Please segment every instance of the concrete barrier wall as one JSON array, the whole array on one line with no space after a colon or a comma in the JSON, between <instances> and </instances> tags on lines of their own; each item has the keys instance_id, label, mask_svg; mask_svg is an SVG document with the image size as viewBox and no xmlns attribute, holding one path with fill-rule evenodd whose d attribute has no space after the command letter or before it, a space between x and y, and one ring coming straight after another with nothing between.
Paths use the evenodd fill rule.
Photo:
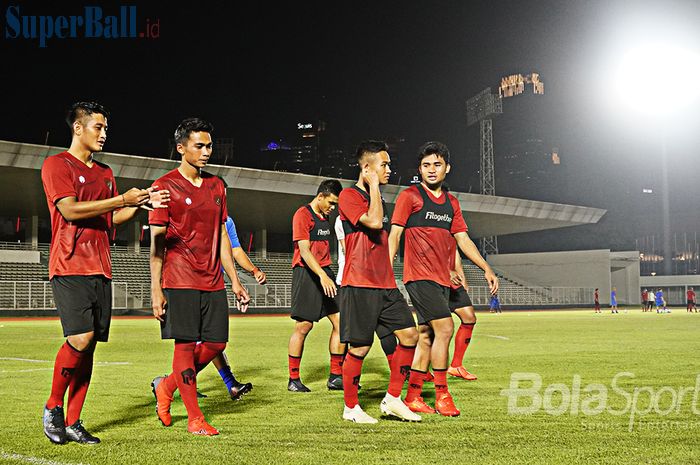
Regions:
<instances>
[{"instance_id":1,"label":"concrete barrier wall","mask_svg":"<svg viewBox=\"0 0 700 465\"><path fill-rule=\"evenodd\" d=\"M9 263L40 263L40 251L22 250L0 250L0 262Z\"/></svg>"}]
</instances>

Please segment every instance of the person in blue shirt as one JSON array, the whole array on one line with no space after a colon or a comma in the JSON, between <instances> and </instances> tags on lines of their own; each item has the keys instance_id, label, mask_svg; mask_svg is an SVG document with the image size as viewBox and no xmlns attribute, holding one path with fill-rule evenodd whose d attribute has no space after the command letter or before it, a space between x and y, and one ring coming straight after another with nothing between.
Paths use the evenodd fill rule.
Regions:
<instances>
[{"instance_id":1,"label":"person in blue shirt","mask_svg":"<svg viewBox=\"0 0 700 465\"><path fill-rule=\"evenodd\" d=\"M616 289L617 288L613 287L611 293L610 301L611 309L612 313L616 314L619 313L618 308L618 306L616 296Z\"/></svg>"},{"instance_id":2,"label":"person in blue shirt","mask_svg":"<svg viewBox=\"0 0 700 465\"><path fill-rule=\"evenodd\" d=\"M493 314L493 312L497 313L501 313L500 302L496 293L490 299L490 310Z\"/></svg>"},{"instance_id":3,"label":"person in blue shirt","mask_svg":"<svg viewBox=\"0 0 700 465\"><path fill-rule=\"evenodd\" d=\"M265 273L252 263L250 259L241 246L233 219L229 215L225 224L231 245L235 262L245 270L253 275L258 284L266 284L266 277ZM214 358L213 363L217 369L228 390L232 400L238 400L245 394L249 392L253 389L252 383L242 383L237 380L233 374L227 358L224 352ZM204 394L198 393L199 397L206 397Z\"/></svg>"}]
</instances>

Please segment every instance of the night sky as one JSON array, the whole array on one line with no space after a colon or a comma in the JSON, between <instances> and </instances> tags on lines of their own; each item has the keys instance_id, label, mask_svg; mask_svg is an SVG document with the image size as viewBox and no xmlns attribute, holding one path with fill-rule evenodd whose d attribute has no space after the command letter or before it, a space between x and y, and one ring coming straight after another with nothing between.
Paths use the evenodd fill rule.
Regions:
<instances>
[{"instance_id":1,"label":"night sky","mask_svg":"<svg viewBox=\"0 0 700 465\"><path fill-rule=\"evenodd\" d=\"M502 252L594 248L633 249L634 238L660 231L659 195L641 195L647 183L659 189L660 124L612 104L606 90L621 49L641 38L675 36L687 46L700 51L700 1L492 1L354 2L287 2L281 6L271 2L257 6L198 1L186 7L161 6L153 2L103 4L104 14L117 14L120 5L137 5L137 28L157 21L160 27L158 39L48 39L46 48L39 48L37 40L7 39L6 3L2 4L0 53L3 59L0 139L44 144L67 146L70 137L63 121L65 108L75 100L98 100L111 110L110 132L105 151L143 155L164 155L174 127L186 116L201 116L216 125L215 136L233 138L238 159L258 156L258 146L303 121L321 118L328 123L328 140L350 148L363 139L401 135L412 150L427 140L442 140L452 149L452 184L478 192L478 130L466 126L464 101L487 86L495 89L503 75L540 72L546 86L537 111L548 142L560 148L560 193L542 199L543 186L533 185L527 197L604 208L610 211L598 225L500 239ZM698 103L669 119L667 134L670 166L673 229L679 232L699 230L700 114ZM17 2L23 15L83 15L83 2L50 6ZM504 101L504 117L528 119L527 108ZM510 142L499 138L498 119L494 120L497 173L499 149ZM682 82L665 83L672 98L682 98Z\"/></svg>"}]
</instances>

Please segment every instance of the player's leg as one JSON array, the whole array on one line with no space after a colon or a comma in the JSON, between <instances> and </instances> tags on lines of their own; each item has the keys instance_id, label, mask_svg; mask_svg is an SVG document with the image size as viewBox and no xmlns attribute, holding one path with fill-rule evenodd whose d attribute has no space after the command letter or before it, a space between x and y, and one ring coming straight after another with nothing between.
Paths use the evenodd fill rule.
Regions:
<instances>
[{"instance_id":1,"label":"player's leg","mask_svg":"<svg viewBox=\"0 0 700 465\"><path fill-rule=\"evenodd\" d=\"M435 390L436 400L435 405L437 412L445 416L458 416L460 413L454 404L452 397L448 390L447 381L447 375L449 351L449 346L454 330L454 326L451 314L449 317L436 319L429 321L434 335L434 339L431 351L431 361L433 368L435 379Z\"/></svg>"},{"instance_id":2,"label":"player's leg","mask_svg":"<svg viewBox=\"0 0 700 465\"><path fill-rule=\"evenodd\" d=\"M401 400L401 391L410 371L418 341L418 333L413 316L403 296L398 289L380 290L384 298L377 325L393 332L397 337L399 344L394 354L390 368L390 378L387 392L380 406L380 410L386 415L391 415L407 421L421 421L420 416L411 411Z\"/></svg>"},{"instance_id":3,"label":"player's leg","mask_svg":"<svg viewBox=\"0 0 700 465\"><path fill-rule=\"evenodd\" d=\"M422 395L423 386L430 362L433 339L434 334L430 326L422 324L418 326L419 337L418 342L412 363L409 376L407 393L404 402L411 411L418 413L435 413L435 410L424 402Z\"/></svg>"},{"instance_id":4,"label":"player's leg","mask_svg":"<svg viewBox=\"0 0 700 465\"><path fill-rule=\"evenodd\" d=\"M288 346L288 367L289 373L288 390L294 392L310 392L310 389L303 384L300 379L300 366L303 353L305 339L308 334L313 328L313 322L300 320L295 322L294 330L290 338Z\"/></svg>"},{"instance_id":5,"label":"player's leg","mask_svg":"<svg viewBox=\"0 0 700 465\"><path fill-rule=\"evenodd\" d=\"M329 378L327 382L327 388L331 390L343 390L342 371L342 366L345 355L346 345L340 342L340 316L339 312L335 312L326 316L331 323L332 327L329 339L330 369Z\"/></svg>"},{"instance_id":6,"label":"player's leg","mask_svg":"<svg viewBox=\"0 0 700 465\"><path fill-rule=\"evenodd\" d=\"M379 338L382 349L388 361L389 365L391 365L392 359L398 343L396 337L392 332L388 334Z\"/></svg>"},{"instance_id":7,"label":"player's leg","mask_svg":"<svg viewBox=\"0 0 700 465\"><path fill-rule=\"evenodd\" d=\"M57 277L52 278L52 289L66 340L57 353L53 373L51 394L44 411L44 432L53 443L62 443L72 441L84 444L95 444L101 441L87 432L80 421L80 416L91 379L95 340L107 341L111 317L111 282L105 278L82 276ZM65 394L69 387L67 413L65 419L63 407Z\"/></svg>"},{"instance_id":8,"label":"player's leg","mask_svg":"<svg viewBox=\"0 0 700 465\"><path fill-rule=\"evenodd\" d=\"M212 362L216 368L226 386L232 400L238 400L253 389L252 383L243 383L238 381L232 372L231 367L225 352L222 352L214 358Z\"/></svg>"},{"instance_id":9,"label":"player's leg","mask_svg":"<svg viewBox=\"0 0 700 465\"><path fill-rule=\"evenodd\" d=\"M342 369L344 408L342 418L348 421L371 424L377 423L376 419L366 414L360 406L358 393L363 362L372 345L376 323L381 309L381 297L377 289L367 289L348 286L341 289L339 296L340 320L340 342L347 344L347 351Z\"/></svg>"},{"instance_id":10,"label":"player's leg","mask_svg":"<svg viewBox=\"0 0 700 465\"><path fill-rule=\"evenodd\" d=\"M454 351L448 372L452 376L458 377L463 379L472 381L477 379L477 377L464 368L464 356L471 342L475 326L477 322L476 314L473 305L456 308L453 312L460 318L460 325L455 335Z\"/></svg>"}]
</instances>

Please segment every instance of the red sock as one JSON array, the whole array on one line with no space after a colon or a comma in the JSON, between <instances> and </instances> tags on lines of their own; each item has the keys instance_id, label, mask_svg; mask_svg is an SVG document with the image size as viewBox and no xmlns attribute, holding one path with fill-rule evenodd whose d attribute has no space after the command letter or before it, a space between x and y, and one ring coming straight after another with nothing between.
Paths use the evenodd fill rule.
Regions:
<instances>
[{"instance_id":1,"label":"red sock","mask_svg":"<svg viewBox=\"0 0 700 465\"><path fill-rule=\"evenodd\" d=\"M476 323L462 323L459 328L456 334L455 339L453 359L452 358L451 366L456 367L462 366L464 355L470 343L474 327Z\"/></svg>"},{"instance_id":2,"label":"red sock","mask_svg":"<svg viewBox=\"0 0 700 465\"><path fill-rule=\"evenodd\" d=\"M196 387L195 354L196 342L177 342L176 340L175 345L173 361L173 374L183 402L186 408L188 415L188 422L203 415L198 405Z\"/></svg>"},{"instance_id":3,"label":"red sock","mask_svg":"<svg viewBox=\"0 0 700 465\"><path fill-rule=\"evenodd\" d=\"M342 369L344 354L336 354L330 353L330 375L342 375Z\"/></svg>"},{"instance_id":4,"label":"red sock","mask_svg":"<svg viewBox=\"0 0 700 465\"><path fill-rule=\"evenodd\" d=\"M220 353L225 349L226 343L204 342L196 345L194 353L195 366L198 373L204 368Z\"/></svg>"},{"instance_id":5,"label":"red sock","mask_svg":"<svg viewBox=\"0 0 700 465\"><path fill-rule=\"evenodd\" d=\"M300 370L301 356L296 356L288 355L289 375L290 379L300 379Z\"/></svg>"},{"instance_id":6,"label":"red sock","mask_svg":"<svg viewBox=\"0 0 700 465\"><path fill-rule=\"evenodd\" d=\"M403 386L410 372L410 368L415 352L416 347L409 347L399 344L395 352L392 360L389 386L387 392L394 397L400 397Z\"/></svg>"},{"instance_id":7,"label":"red sock","mask_svg":"<svg viewBox=\"0 0 700 465\"><path fill-rule=\"evenodd\" d=\"M411 369L407 394L405 398L406 401L411 401L420 396L422 392L422 388L425 378L426 372L418 370Z\"/></svg>"},{"instance_id":8,"label":"red sock","mask_svg":"<svg viewBox=\"0 0 700 465\"><path fill-rule=\"evenodd\" d=\"M434 382L436 397L439 397L441 394L448 393L447 382L447 369L433 369L434 377Z\"/></svg>"},{"instance_id":9,"label":"red sock","mask_svg":"<svg viewBox=\"0 0 700 465\"><path fill-rule=\"evenodd\" d=\"M360 377L361 374L364 357L359 357L352 354L348 353L343 364L343 374L344 399L346 407L353 408L359 404L358 394Z\"/></svg>"},{"instance_id":10,"label":"red sock","mask_svg":"<svg viewBox=\"0 0 700 465\"><path fill-rule=\"evenodd\" d=\"M65 393L79 366L86 352L80 352L74 348L66 341L60 348L56 356L54 367L51 393L46 405L47 409L52 409L57 406L63 406Z\"/></svg>"},{"instance_id":11,"label":"red sock","mask_svg":"<svg viewBox=\"0 0 700 465\"><path fill-rule=\"evenodd\" d=\"M94 347L86 352L71 381L68 398L66 414L66 425L72 425L79 420L90 382L93 368Z\"/></svg>"},{"instance_id":12,"label":"red sock","mask_svg":"<svg viewBox=\"0 0 700 465\"><path fill-rule=\"evenodd\" d=\"M393 353L391 354L386 355L387 360L390 368L391 366L394 354Z\"/></svg>"}]
</instances>

